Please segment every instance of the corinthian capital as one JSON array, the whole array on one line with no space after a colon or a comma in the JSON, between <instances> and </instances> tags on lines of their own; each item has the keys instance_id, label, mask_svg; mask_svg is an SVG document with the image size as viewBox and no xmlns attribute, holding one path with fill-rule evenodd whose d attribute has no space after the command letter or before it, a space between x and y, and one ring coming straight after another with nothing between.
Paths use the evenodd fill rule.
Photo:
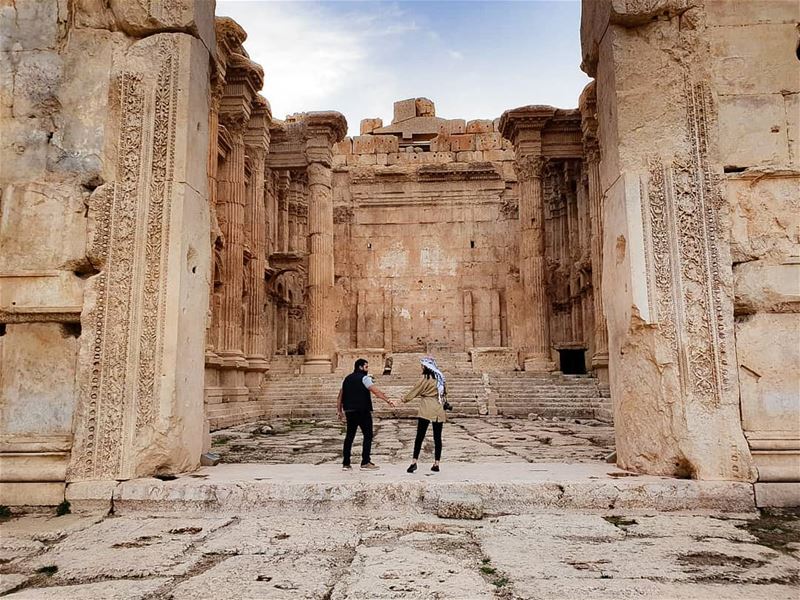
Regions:
<instances>
[{"instance_id":1,"label":"corinthian capital","mask_svg":"<svg viewBox=\"0 0 800 600\"><path fill-rule=\"evenodd\" d=\"M514 168L519 181L527 181L535 179L540 179L546 162L545 158L539 155L529 155L518 157L514 163Z\"/></svg>"}]
</instances>

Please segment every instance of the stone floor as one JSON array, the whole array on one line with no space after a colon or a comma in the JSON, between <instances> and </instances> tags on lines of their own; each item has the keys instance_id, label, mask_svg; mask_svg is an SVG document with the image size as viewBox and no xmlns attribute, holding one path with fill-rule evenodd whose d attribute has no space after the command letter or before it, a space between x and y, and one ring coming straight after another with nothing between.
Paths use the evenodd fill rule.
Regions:
<instances>
[{"instance_id":1,"label":"stone floor","mask_svg":"<svg viewBox=\"0 0 800 600\"><path fill-rule=\"evenodd\" d=\"M796 600L800 576L800 518L795 514L762 515L751 519L677 515L645 516L610 516L576 513L498 516L478 521L440 519L431 515L404 516L396 513L362 518L354 514L337 517L238 516L192 517L120 516L29 516L7 519L0 526L0 594L13 599L71 600L122 599L130 600L251 599L481 599L591 599L610 598Z\"/></svg>"},{"instance_id":2,"label":"stone floor","mask_svg":"<svg viewBox=\"0 0 800 600\"><path fill-rule=\"evenodd\" d=\"M482 417L478 418L456 418L445 424L443 431L443 462L577 462L602 461L613 449L613 427L599 421L587 420L555 421ZM298 463L317 464L340 462L344 427L337 421L301 421L282 420L247 424L214 432L212 436L212 451L220 454L223 463L256 462L274 464ZM416 430L416 419L376 419L372 456L375 463L405 463L411 458ZM420 460L430 460L433 450L432 433L429 429ZM359 432L354 445L353 463L359 462L361 438Z\"/></svg>"}]
</instances>

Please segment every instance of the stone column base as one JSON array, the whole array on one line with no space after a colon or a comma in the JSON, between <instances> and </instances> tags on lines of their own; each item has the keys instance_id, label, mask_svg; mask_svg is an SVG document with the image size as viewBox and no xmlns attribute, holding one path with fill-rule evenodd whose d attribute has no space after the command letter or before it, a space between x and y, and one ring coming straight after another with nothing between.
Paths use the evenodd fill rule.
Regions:
<instances>
[{"instance_id":1,"label":"stone column base","mask_svg":"<svg viewBox=\"0 0 800 600\"><path fill-rule=\"evenodd\" d=\"M333 370L332 360L328 357L307 357L305 363L301 367L301 374L331 374Z\"/></svg>"}]
</instances>

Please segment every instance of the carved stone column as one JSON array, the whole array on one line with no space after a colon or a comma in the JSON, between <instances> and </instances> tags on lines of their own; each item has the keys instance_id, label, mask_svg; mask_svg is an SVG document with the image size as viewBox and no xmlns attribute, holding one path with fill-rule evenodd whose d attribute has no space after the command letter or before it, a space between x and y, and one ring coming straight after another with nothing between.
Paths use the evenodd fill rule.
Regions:
<instances>
[{"instance_id":1,"label":"carved stone column","mask_svg":"<svg viewBox=\"0 0 800 600\"><path fill-rule=\"evenodd\" d=\"M251 162L251 179L248 191L245 220L250 241L251 256L245 275L248 279L249 294L247 298L244 338L244 352L248 362L248 368L258 370L266 370L267 334L264 275L267 264L267 221L264 184L265 160L269 144L269 124L271 117L267 101L259 96L256 101L246 134L247 152Z\"/></svg>"},{"instance_id":2,"label":"carved stone column","mask_svg":"<svg viewBox=\"0 0 800 600\"><path fill-rule=\"evenodd\" d=\"M500 129L503 135L513 143L516 155L515 169L517 173L519 189L520 257L520 271L525 302L528 308L526 328L527 336L523 349L524 369L530 371L552 371L556 369L551 357L549 311L546 289L546 275L544 209L542 183L542 171L544 164L541 141L543 127L555 112L551 107L530 106L505 112L500 121Z\"/></svg>"},{"instance_id":3,"label":"carved stone column","mask_svg":"<svg viewBox=\"0 0 800 600\"><path fill-rule=\"evenodd\" d=\"M307 291L307 321L308 329L306 354L303 373L331 373L333 368L335 309L333 302L334 270L333 235L334 230L331 168L333 144L343 139L346 129L346 122L342 114L331 112L321 113L311 113L306 117L307 135L306 152L309 163L307 170L309 192L308 197L308 247L309 253Z\"/></svg>"},{"instance_id":4,"label":"carved stone column","mask_svg":"<svg viewBox=\"0 0 800 600\"><path fill-rule=\"evenodd\" d=\"M602 296L603 248L603 197L600 180L599 166L600 162L600 152L597 134L596 105L595 87L592 83L582 95L581 103L583 138L588 181L589 211L591 234L591 247L592 281L594 308L594 353L591 359L591 367L601 381L608 384L608 340L607 325Z\"/></svg>"}]
</instances>

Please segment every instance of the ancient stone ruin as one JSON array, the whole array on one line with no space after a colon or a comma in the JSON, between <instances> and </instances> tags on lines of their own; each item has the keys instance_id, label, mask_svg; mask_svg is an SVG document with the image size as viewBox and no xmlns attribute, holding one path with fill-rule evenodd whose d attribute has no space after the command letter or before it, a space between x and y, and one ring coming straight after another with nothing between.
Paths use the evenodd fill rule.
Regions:
<instances>
[{"instance_id":1,"label":"ancient stone ruin","mask_svg":"<svg viewBox=\"0 0 800 600\"><path fill-rule=\"evenodd\" d=\"M330 111L275 117L262 93L264 73L243 48L247 33L239 23L214 15L214 2L174 0L164 2L21 0L0 8L0 185L0 504L58 504L80 481L94 484L196 469L211 430L270 416L332 415L339 380L360 355L391 387L417 371L416 357L433 352L451 374L458 414L591 416L614 423L618 466L637 472L711 480L755 481L764 503L800 497L800 174L797 4L781 0L584 0L581 33L584 71L593 79L570 109L530 104L475 121L437 115L433 101L422 97L396 101L391 124L367 117L351 138L343 115Z\"/></svg>"}]
</instances>

